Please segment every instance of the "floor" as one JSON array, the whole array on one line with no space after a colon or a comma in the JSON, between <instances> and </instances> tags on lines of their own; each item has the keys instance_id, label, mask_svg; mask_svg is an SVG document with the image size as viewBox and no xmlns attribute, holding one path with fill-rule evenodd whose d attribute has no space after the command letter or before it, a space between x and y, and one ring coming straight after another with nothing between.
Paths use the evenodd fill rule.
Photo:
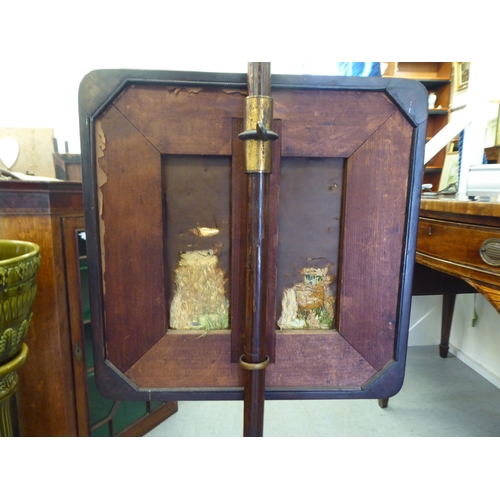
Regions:
<instances>
[{"instance_id":1,"label":"floor","mask_svg":"<svg viewBox=\"0 0 500 500\"><path fill-rule=\"evenodd\" d=\"M470 436L485 437L500 436L500 390L451 354L444 360L439 355L437 346L409 347L405 382L400 392L390 400L387 409L381 409L376 400L284 401L265 401L264 437L368 437L372 436L389 437L465 437ZM231 401L204 402L180 401L177 413L148 433L147 437L177 436L192 437L238 437L242 435L243 421L243 403Z\"/></svg>"}]
</instances>

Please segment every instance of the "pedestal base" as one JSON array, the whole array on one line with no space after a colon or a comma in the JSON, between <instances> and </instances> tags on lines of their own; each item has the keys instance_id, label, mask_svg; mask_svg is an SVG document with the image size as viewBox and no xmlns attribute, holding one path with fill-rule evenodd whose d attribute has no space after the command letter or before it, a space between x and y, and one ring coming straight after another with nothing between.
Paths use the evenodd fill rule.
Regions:
<instances>
[{"instance_id":1,"label":"pedestal base","mask_svg":"<svg viewBox=\"0 0 500 500\"><path fill-rule=\"evenodd\" d=\"M23 343L20 351L12 360L0 366L0 437L12 437L13 433L10 409L10 398L16 391L18 387L18 379L17 370L23 365L27 358L28 353L28 349L27 345Z\"/></svg>"}]
</instances>

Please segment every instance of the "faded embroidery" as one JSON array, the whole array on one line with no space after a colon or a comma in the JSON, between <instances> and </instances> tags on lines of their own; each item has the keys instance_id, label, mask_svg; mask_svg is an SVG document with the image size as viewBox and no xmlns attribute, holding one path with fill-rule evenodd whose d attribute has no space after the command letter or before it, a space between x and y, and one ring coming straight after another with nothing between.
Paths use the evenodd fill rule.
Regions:
<instances>
[{"instance_id":1,"label":"faded embroidery","mask_svg":"<svg viewBox=\"0 0 500 500\"><path fill-rule=\"evenodd\" d=\"M227 329L229 325L229 302L225 295L225 287L227 280L223 269L218 266L219 262L215 250L208 250L182 252L175 274L176 291L171 304L170 313L170 328L183 330L192 329L209 331L210 330Z\"/></svg>"},{"instance_id":2,"label":"faded embroidery","mask_svg":"<svg viewBox=\"0 0 500 500\"><path fill-rule=\"evenodd\" d=\"M334 315L334 298L330 286L336 276L328 274L329 266L322 268L305 268L299 271L304 277L303 282L295 284L293 287L284 289L282 299L282 314L278 321L278 325L280 329L328 329L332 328Z\"/></svg>"}]
</instances>

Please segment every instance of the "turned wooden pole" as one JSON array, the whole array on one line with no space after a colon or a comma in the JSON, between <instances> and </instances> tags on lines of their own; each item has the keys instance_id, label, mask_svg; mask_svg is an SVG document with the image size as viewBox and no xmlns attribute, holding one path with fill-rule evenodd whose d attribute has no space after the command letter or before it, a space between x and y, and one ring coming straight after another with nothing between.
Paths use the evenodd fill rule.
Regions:
<instances>
[{"instance_id":1,"label":"turned wooden pole","mask_svg":"<svg viewBox=\"0 0 500 500\"><path fill-rule=\"evenodd\" d=\"M246 106L245 131L258 136L246 140L246 165L249 209L249 267L247 271L247 286L250 293L247 296L247 329L245 338L244 353L239 362L245 371L244 384L244 437L261 437L263 433L265 390L265 368L269 361L266 349L266 342L267 262L269 177L271 172L270 155L271 143L268 134L272 126L272 111L270 63L248 63L248 100Z\"/></svg>"}]
</instances>

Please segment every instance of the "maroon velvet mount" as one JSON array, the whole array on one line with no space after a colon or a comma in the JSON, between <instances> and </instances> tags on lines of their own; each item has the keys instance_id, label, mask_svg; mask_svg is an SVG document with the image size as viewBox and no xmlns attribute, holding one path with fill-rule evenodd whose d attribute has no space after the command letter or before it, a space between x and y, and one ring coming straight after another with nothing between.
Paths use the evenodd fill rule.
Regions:
<instances>
[{"instance_id":1,"label":"maroon velvet mount","mask_svg":"<svg viewBox=\"0 0 500 500\"><path fill-rule=\"evenodd\" d=\"M79 89L83 176L96 378L101 393L117 399L168 400L197 399L243 399L242 371L237 361L242 351L249 306L246 286L248 209L242 143L236 136L242 131L247 75L117 70L102 70L87 74ZM427 114L427 94L421 83L400 79L273 75L274 125L280 139L273 143L273 172L270 179L269 229L267 279L267 349L272 361L266 371L266 399L387 398L398 392L403 382L406 355ZM229 280L230 330L212 331L199 339L201 332L169 330L169 308L175 289L173 274L180 250L204 247L186 229L215 223L220 232L212 242L220 247L219 261ZM300 268L329 263L335 277L336 314L332 330L277 330L283 290L301 279Z\"/></svg>"}]
</instances>

